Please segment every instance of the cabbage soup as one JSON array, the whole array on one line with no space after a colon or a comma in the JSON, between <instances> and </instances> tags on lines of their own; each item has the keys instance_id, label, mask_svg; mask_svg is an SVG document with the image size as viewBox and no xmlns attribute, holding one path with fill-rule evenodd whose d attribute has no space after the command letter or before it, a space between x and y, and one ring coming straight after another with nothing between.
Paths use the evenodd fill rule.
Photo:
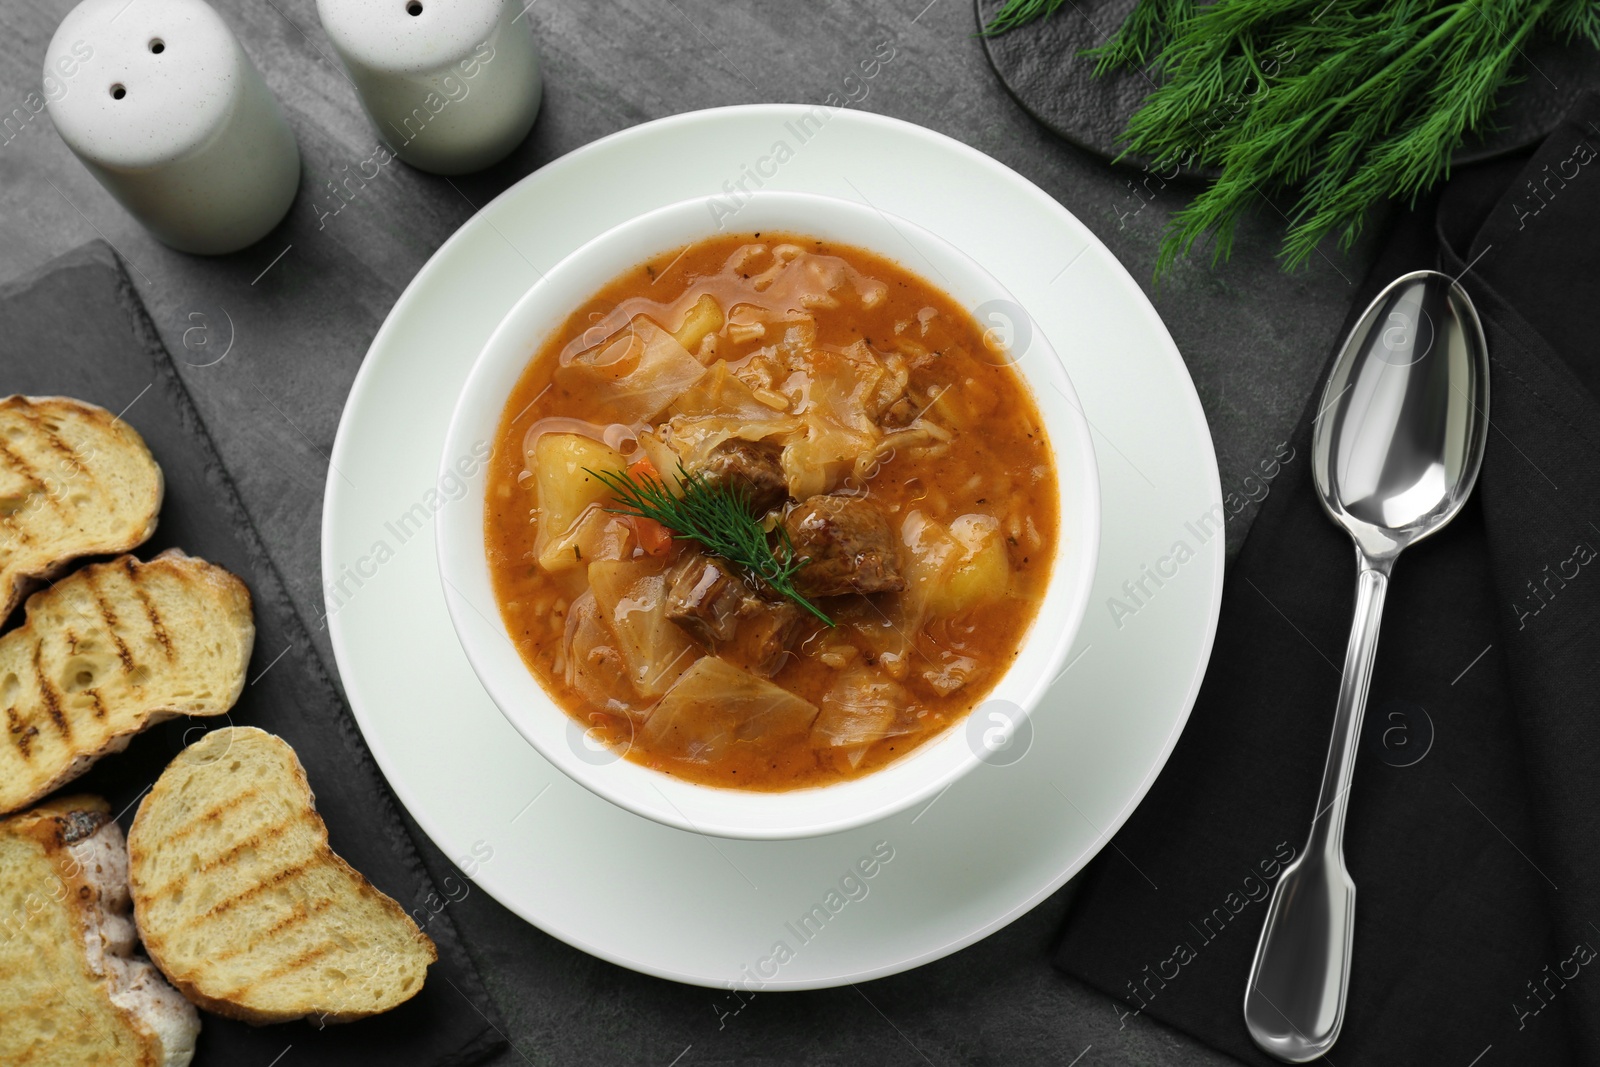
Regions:
<instances>
[{"instance_id":1,"label":"cabbage soup","mask_svg":"<svg viewBox=\"0 0 1600 1067\"><path fill-rule=\"evenodd\" d=\"M864 250L802 236L771 232L711 238L637 266L588 299L534 355L504 409L488 471L485 542L499 610L530 671L584 731L636 762L695 783L755 790L817 786L867 773L905 755L971 713L1011 664L1033 620L1056 553L1058 497L1051 450L1029 388L994 337L947 295L895 262Z\"/></svg>"}]
</instances>

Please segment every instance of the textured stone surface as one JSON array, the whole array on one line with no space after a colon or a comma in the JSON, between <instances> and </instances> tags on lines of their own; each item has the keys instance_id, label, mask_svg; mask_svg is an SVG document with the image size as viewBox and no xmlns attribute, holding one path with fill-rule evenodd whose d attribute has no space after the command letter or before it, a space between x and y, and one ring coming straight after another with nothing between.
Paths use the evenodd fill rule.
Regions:
<instances>
[{"instance_id":1,"label":"textured stone surface","mask_svg":"<svg viewBox=\"0 0 1600 1067\"><path fill-rule=\"evenodd\" d=\"M44 48L71 0L7 5L0 23L0 153L0 280L17 276L98 235L120 251L170 350L196 366L183 368L192 393L304 617L314 626L320 602L318 537L327 459L347 389L386 311L424 260L483 203L541 164L608 133L673 112L755 101L821 101L855 67L863 40L890 40L898 52L857 106L924 124L984 150L1033 180L1082 218L1147 286L1164 220L1193 190L1102 163L1052 137L1014 105L985 62L969 0L828 0L803 5L709 0L534 0L528 11L545 59L546 101L532 136L505 162L482 174L449 181L394 164L320 230L326 185L370 155L376 142L317 22L313 0L219 0L218 5L287 111L305 160L300 195L287 220L255 248L214 260L180 255L155 242L101 190L55 135L46 112L29 118ZM1141 1018L1120 1029L1112 1001L1052 971L1047 958L1068 902L1066 889L1005 930L943 962L856 989L759 997L719 1029L714 994L632 974L584 955L527 926L478 892L451 907L517 1046L498 1063L803 1063L1062 1064L1185 1064L1230 1062ZM1152 295L1194 376L1217 443L1224 491L1248 496L1247 476L1290 431L1367 261L1330 252L1294 277L1276 269L1277 216L1266 206L1239 231L1233 263L1220 270L1184 263ZM1248 507L1229 522L1229 546L1236 547L1254 510ZM50 359L50 353L4 351L0 360ZM207 367L229 335L234 345L223 362Z\"/></svg>"}]
</instances>

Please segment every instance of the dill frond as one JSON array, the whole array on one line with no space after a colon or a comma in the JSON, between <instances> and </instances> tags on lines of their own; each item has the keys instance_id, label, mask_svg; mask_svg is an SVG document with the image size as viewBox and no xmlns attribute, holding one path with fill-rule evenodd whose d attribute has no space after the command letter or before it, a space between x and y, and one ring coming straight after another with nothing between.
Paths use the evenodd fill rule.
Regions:
<instances>
[{"instance_id":1,"label":"dill frond","mask_svg":"<svg viewBox=\"0 0 1600 1067\"><path fill-rule=\"evenodd\" d=\"M708 551L732 563L792 601L831 627L834 622L794 588L793 577L810 561L797 558L785 528L778 526L778 543L774 547L758 517L751 510L748 493L736 485L709 482L701 475L688 473L680 464L678 471L678 494L674 494L663 482L646 473L637 477L628 472L584 470L610 488L621 507L608 511L649 518L668 528L676 536L698 543Z\"/></svg>"}]
</instances>

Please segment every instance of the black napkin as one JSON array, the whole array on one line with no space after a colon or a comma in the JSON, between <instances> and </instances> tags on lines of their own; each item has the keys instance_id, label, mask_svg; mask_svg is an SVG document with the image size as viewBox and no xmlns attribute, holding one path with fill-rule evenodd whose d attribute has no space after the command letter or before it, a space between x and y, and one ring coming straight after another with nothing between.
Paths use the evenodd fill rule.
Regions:
<instances>
[{"instance_id":1,"label":"black napkin","mask_svg":"<svg viewBox=\"0 0 1600 1067\"><path fill-rule=\"evenodd\" d=\"M1399 559L1390 589L1347 827L1346 860L1358 889L1350 999L1342 1035L1328 1063L1553 1064L1600 1062L1600 583L1600 348L1594 337L1600 300L1600 94L1584 97L1530 160L1501 162L1460 174L1441 196L1402 219L1349 317L1352 325L1374 293L1403 271L1434 266L1462 277L1484 319L1491 355L1491 437L1475 498L1453 524ZM1196 709L1165 771L1085 883L1057 952L1057 965L1116 997L1122 1026L1138 1026L1146 1013L1251 1063L1272 1063L1252 1046L1242 1020L1243 991L1276 871L1302 848L1315 802L1353 606L1354 556L1347 538L1323 514L1312 491L1308 457L1314 396L1226 586L1216 647Z\"/></svg>"},{"instance_id":2,"label":"black napkin","mask_svg":"<svg viewBox=\"0 0 1600 1067\"><path fill-rule=\"evenodd\" d=\"M268 1065L282 1055L281 1067L373 1063L463 1067L502 1047L495 1010L458 938L448 907L465 896L466 885L448 877L438 887L428 878L376 765L324 670L170 357L121 267L105 244L96 242L62 256L33 277L0 289L0 362L4 393L71 395L119 413L142 434L165 474L166 495L156 536L136 553L143 559L173 545L226 567L246 581L253 598L257 637L246 691L227 719L174 720L156 727L61 791L104 794L126 830L138 800L173 756L205 730L229 723L257 726L287 739L303 762L335 850L411 913L440 951L421 993L392 1012L356 1023L322 1028L303 1022L257 1029L205 1013L195 1065Z\"/></svg>"}]
</instances>

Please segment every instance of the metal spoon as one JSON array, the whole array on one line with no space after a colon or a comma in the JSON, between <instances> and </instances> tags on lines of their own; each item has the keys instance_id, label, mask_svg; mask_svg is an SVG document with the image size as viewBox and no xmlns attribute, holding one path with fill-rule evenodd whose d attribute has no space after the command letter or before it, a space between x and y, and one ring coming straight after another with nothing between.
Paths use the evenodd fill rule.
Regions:
<instances>
[{"instance_id":1,"label":"metal spoon","mask_svg":"<svg viewBox=\"0 0 1600 1067\"><path fill-rule=\"evenodd\" d=\"M1376 298L1348 337L1325 386L1314 431L1312 463L1318 495L1331 518L1351 535L1357 547L1358 577L1355 612L1317 808L1305 849L1277 881L1254 960L1244 1003L1245 1022L1257 1046L1286 1063L1306 1062L1326 1053L1336 1041L1343 1021L1350 968L1355 889L1344 863L1342 840L1358 739L1373 666L1383 604L1393 563L1403 549L1443 527L1461 510L1477 479L1487 439L1489 390L1487 348L1479 319L1466 292L1451 277L1428 270L1400 276Z\"/></svg>"}]
</instances>

